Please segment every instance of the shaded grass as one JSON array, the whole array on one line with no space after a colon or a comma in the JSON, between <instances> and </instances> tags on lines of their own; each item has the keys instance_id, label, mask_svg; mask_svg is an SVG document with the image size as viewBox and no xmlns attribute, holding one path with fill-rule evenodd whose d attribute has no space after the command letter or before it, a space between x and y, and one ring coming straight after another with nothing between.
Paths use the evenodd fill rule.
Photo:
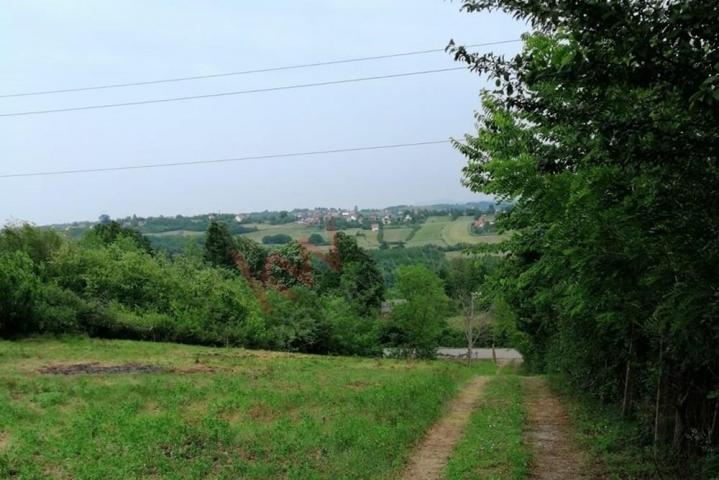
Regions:
<instances>
[{"instance_id":1,"label":"shaded grass","mask_svg":"<svg viewBox=\"0 0 719 480\"><path fill-rule=\"evenodd\" d=\"M667 479L698 479L719 478L719 458L708 456L703 459L679 459L660 449L655 451L651 444L651 432L642 430L636 421L622 417L616 405L602 403L586 395L579 394L572 390L557 377L549 377L552 388L562 393L576 427L578 439L590 454L593 460L610 479L632 480Z\"/></svg>"},{"instance_id":2,"label":"shaded grass","mask_svg":"<svg viewBox=\"0 0 719 480\"><path fill-rule=\"evenodd\" d=\"M472 369L448 362L420 362L311 356L154 343L67 338L59 340L41 339L17 342L0 342L0 478L181 478L396 479L407 456L427 428L443 413L444 405L470 376L494 373L494 365L482 362ZM61 376L39 374L36 369L52 364L94 361L114 366L128 361L182 370L168 373Z\"/></svg>"},{"instance_id":3,"label":"shaded grass","mask_svg":"<svg viewBox=\"0 0 719 480\"><path fill-rule=\"evenodd\" d=\"M504 374L493 378L486 386L481 400L473 413L463 437L450 458L445 472L447 480L460 480L523 479L527 475L530 456L529 449L523 442L523 429L527 416L524 401L521 378L512 374Z\"/></svg>"}]
</instances>

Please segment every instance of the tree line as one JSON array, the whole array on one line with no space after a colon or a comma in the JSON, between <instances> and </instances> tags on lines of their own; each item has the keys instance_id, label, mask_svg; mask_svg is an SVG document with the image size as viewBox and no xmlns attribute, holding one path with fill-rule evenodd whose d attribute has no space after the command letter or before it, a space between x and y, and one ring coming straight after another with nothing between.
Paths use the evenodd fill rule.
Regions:
<instances>
[{"instance_id":1,"label":"tree line","mask_svg":"<svg viewBox=\"0 0 719 480\"><path fill-rule=\"evenodd\" d=\"M452 307L444 279L446 273L408 262L395 269L390 289L374 258L357 245L356 239L341 232L334 233L328 253L312 253L296 240L270 249L246 237L234 236L223 222L211 221L202 247L190 242L182 253L171 256L153 249L147 238L135 230L110 220L87 230L79 240L67 238L55 231L25 225L4 227L0 236L0 336L7 338L43 333L56 334L77 333L103 337L235 346L315 353L378 356L387 346L408 355L431 357L440 342L447 339L446 318ZM380 305L388 295L405 300L404 305L381 317Z\"/></svg>"},{"instance_id":2,"label":"tree line","mask_svg":"<svg viewBox=\"0 0 719 480\"><path fill-rule=\"evenodd\" d=\"M699 0L689 2L497 0L465 0L461 7L470 13L498 9L532 25L534 32L524 35L522 52L510 58L494 54L475 54L450 43L449 50L474 71L488 75L496 85L482 94L482 110L476 114L478 131L455 146L469 159L463 175L470 189L517 201L512 212L501 215L497 226L516 233L499 248L505 259L495 280L496 297L506 303L523 337L518 339L527 362L537 370L558 374L578 391L587 392L616 408L643 427L642 443L683 455L699 454L704 460L689 463L682 475L703 477L718 469L719 355L719 32L719 2Z\"/></svg>"}]
</instances>

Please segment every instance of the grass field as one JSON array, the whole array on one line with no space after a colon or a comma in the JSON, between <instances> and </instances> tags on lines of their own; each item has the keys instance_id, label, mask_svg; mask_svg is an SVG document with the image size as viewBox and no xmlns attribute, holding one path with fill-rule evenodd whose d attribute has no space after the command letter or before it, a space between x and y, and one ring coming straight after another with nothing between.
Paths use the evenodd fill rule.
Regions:
<instances>
[{"instance_id":1,"label":"grass field","mask_svg":"<svg viewBox=\"0 0 719 480\"><path fill-rule=\"evenodd\" d=\"M434 245L441 247L453 246L460 244L467 244L496 243L507 237L504 235L486 235L478 236L471 233L470 227L473 217L467 216L463 216L453 220L449 217L445 216L436 216L434 217L429 217L412 238L407 242L407 246L411 247L415 246Z\"/></svg>"},{"instance_id":2,"label":"grass field","mask_svg":"<svg viewBox=\"0 0 719 480\"><path fill-rule=\"evenodd\" d=\"M203 231L179 230L170 231L158 233L145 233L144 235L148 237L156 237L177 236L188 236L192 237L197 236L203 236L207 233Z\"/></svg>"},{"instance_id":3,"label":"grass field","mask_svg":"<svg viewBox=\"0 0 719 480\"><path fill-rule=\"evenodd\" d=\"M408 237L412 234L413 228L384 228L383 233L383 237L384 241L389 242L402 242L406 241Z\"/></svg>"},{"instance_id":4,"label":"grass field","mask_svg":"<svg viewBox=\"0 0 719 480\"><path fill-rule=\"evenodd\" d=\"M0 341L0 477L80 479L103 478L396 479L408 455L427 427L442 413L443 405L469 377L478 373L493 374L495 366L482 362L471 370L455 363L338 358L152 343L70 338L63 340ZM111 373L68 375L41 372L43 368L98 362L88 367L153 365L164 370L152 373Z\"/></svg>"},{"instance_id":5,"label":"grass field","mask_svg":"<svg viewBox=\"0 0 719 480\"><path fill-rule=\"evenodd\" d=\"M326 238L326 233L323 228L302 225L295 223L291 223L280 225L258 224L248 224L247 227L256 227L258 231L245 233L240 235L249 238L261 243L263 237L268 235L285 234L291 237L295 240L307 240L312 233L318 233Z\"/></svg>"},{"instance_id":6,"label":"grass field","mask_svg":"<svg viewBox=\"0 0 719 480\"><path fill-rule=\"evenodd\" d=\"M384 230L383 237L385 242L402 242L407 241L410 235L412 235L413 228L406 228L402 227L398 228L386 228L386 226Z\"/></svg>"}]
</instances>

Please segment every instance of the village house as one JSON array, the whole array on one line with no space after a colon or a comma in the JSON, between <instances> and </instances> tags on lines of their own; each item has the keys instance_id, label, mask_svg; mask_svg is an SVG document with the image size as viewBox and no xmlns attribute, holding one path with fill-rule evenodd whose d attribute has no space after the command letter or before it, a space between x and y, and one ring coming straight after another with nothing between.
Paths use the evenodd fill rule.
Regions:
<instances>
[{"instance_id":1,"label":"village house","mask_svg":"<svg viewBox=\"0 0 719 480\"><path fill-rule=\"evenodd\" d=\"M480 229L484 228L487 222L486 215L482 215L476 219L473 223L474 228L476 229Z\"/></svg>"}]
</instances>

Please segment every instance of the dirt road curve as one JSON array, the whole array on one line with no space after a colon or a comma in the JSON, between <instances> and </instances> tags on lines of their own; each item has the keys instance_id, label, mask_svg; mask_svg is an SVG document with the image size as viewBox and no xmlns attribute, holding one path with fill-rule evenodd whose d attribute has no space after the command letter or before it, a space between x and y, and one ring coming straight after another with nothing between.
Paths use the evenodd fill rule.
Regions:
<instances>
[{"instance_id":1,"label":"dirt road curve","mask_svg":"<svg viewBox=\"0 0 719 480\"><path fill-rule=\"evenodd\" d=\"M479 398L486 381L486 377L477 377L468 384L450 404L448 413L432 426L422 442L412 456L402 478L404 480L439 480L443 469L446 465L449 457L460 438L468 422L473 409Z\"/></svg>"},{"instance_id":2,"label":"dirt road curve","mask_svg":"<svg viewBox=\"0 0 719 480\"><path fill-rule=\"evenodd\" d=\"M528 428L526 434L526 438L532 450L533 455L529 478L536 480L581 480L598 479L603 478L593 472L586 456L576 444L570 422L566 411L559 399L549 388L543 378L526 378L525 383L528 413Z\"/></svg>"}]
</instances>

